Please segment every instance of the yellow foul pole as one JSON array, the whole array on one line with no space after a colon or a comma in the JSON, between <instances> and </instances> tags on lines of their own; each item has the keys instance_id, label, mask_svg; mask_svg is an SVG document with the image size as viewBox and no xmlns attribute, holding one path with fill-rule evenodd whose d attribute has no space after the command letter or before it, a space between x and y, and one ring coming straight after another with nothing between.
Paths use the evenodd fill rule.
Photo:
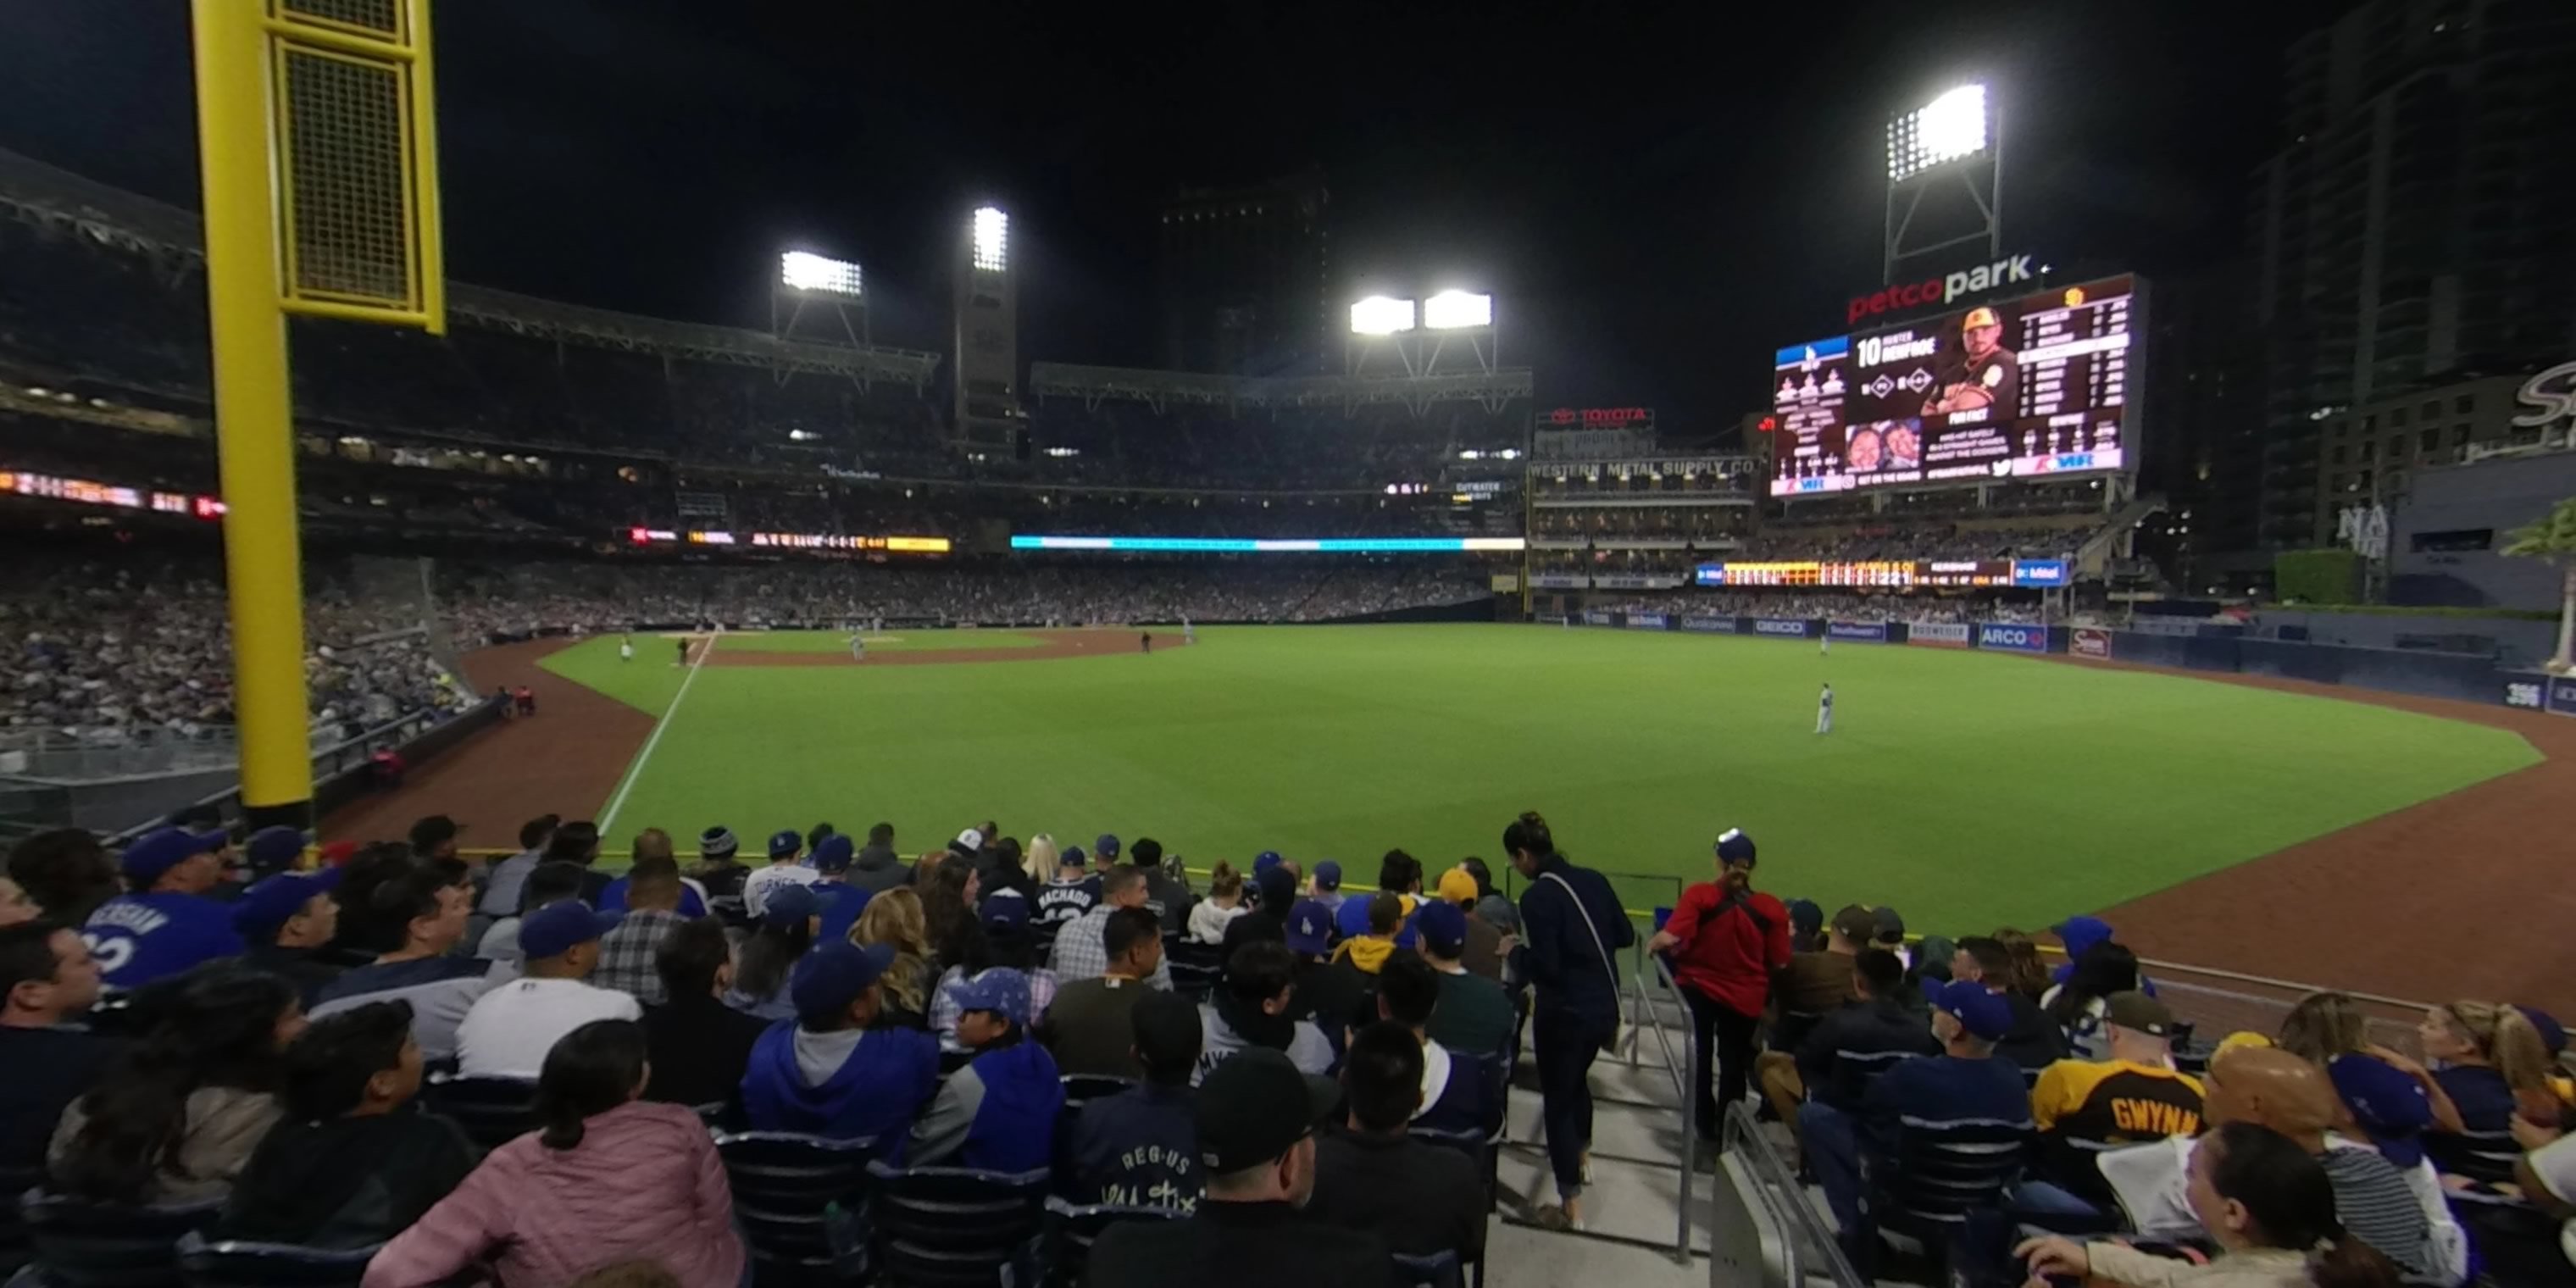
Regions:
<instances>
[{"instance_id":1,"label":"yellow foul pole","mask_svg":"<svg viewBox=\"0 0 2576 1288\"><path fill-rule=\"evenodd\" d=\"M247 0L192 0L209 324L231 626L244 814L251 825L311 825L311 784L294 449L286 333L279 302L281 277L271 138L272 75L263 4Z\"/></svg>"}]
</instances>

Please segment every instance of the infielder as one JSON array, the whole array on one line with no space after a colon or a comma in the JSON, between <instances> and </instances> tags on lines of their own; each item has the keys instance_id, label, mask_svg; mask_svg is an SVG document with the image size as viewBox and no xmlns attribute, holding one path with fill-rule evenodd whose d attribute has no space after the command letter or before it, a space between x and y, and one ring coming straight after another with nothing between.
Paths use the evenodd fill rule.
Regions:
<instances>
[{"instance_id":1,"label":"infielder","mask_svg":"<svg viewBox=\"0 0 2576 1288\"><path fill-rule=\"evenodd\" d=\"M849 639L853 660L857 662L864 662L865 654L865 640L862 634L854 632Z\"/></svg>"},{"instance_id":2,"label":"infielder","mask_svg":"<svg viewBox=\"0 0 2576 1288\"><path fill-rule=\"evenodd\" d=\"M1820 656L1829 656L1830 648L1830 633L1819 636L1820 650Z\"/></svg>"},{"instance_id":3,"label":"infielder","mask_svg":"<svg viewBox=\"0 0 2576 1288\"><path fill-rule=\"evenodd\" d=\"M1195 643L1195 627L1185 615L1182 621L1185 645Z\"/></svg>"},{"instance_id":4,"label":"infielder","mask_svg":"<svg viewBox=\"0 0 2576 1288\"><path fill-rule=\"evenodd\" d=\"M1829 683L1825 683L1821 691L1815 732L1819 735L1829 734L1832 728L1834 695Z\"/></svg>"}]
</instances>

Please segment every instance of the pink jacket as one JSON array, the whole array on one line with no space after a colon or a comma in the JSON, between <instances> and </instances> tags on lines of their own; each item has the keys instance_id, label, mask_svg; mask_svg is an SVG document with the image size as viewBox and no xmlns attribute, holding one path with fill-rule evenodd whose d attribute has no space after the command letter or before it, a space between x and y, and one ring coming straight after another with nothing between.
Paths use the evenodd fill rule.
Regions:
<instances>
[{"instance_id":1,"label":"pink jacket","mask_svg":"<svg viewBox=\"0 0 2576 1288\"><path fill-rule=\"evenodd\" d=\"M711 1135L696 1114L684 1106L635 1101L587 1119L584 1140L568 1151L547 1149L533 1132L495 1149L461 1186L378 1252L366 1269L363 1288L425 1288L478 1264L489 1263L503 1288L557 1288L598 1267L630 1260L658 1260L687 1288L736 1288L742 1279L746 1255L733 1227L729 1186Z\"/></svg>"}]
</instances>

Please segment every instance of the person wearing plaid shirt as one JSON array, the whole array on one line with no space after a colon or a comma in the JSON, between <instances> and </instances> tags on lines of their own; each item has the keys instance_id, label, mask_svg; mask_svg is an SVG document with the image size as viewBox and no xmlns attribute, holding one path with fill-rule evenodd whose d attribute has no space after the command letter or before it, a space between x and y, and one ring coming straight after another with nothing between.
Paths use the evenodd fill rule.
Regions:
<instances>
[{"instance_id":1,"label":"person wearing plaid shirt","mask_svg":"<svg viewBox=\"0 0 2576 1288\"><path fill-rule=\"evenodd\" d=\"M1103 935L1110 914L1118 908L1143 906L1148 892L1144 870L1128 865L1111 865L1102 875L1102 902L1061 929L1053 944L1050 966L1059 984L1101 977L1107 972L1109 962ZM1167 962L1158 966L1148 983L1157 990L1171 991L1172 985Z\"/></svg>"},{"instance_id":2,"label":"person wearing plaid shirt","mask_svg":"<svg viewBox=\"0 0 2576 1288\"><path fill-rule=\"evenodd\" d=\"M601 939L600 960L592 979L596 986L628 993L647 1006L666 1002L668 993L657 969L656 955L665 937L685 920L678 911L684 889L675 860L664 855L639 860L628 875L625 917Z\"/></svg>"}]
</instances>

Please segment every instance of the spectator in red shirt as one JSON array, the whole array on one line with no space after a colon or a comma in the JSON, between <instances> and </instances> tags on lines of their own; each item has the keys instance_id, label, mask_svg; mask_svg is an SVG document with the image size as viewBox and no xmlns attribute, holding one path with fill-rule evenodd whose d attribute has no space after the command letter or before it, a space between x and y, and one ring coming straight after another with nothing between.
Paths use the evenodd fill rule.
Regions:
<instances>
[{"instance_id":1,"label":"spectator in red shirt","mask_svg":"<svg viewBox=\"0 0 2576 1288\"><path fill-rule=\"evenodd\" d=\"M1756 1052L1756 1035L1774 973L1787 967L1791 953L1787 908L1773 896L1750 889L1756 858L1755 841L1739 829L1729 829L1714 844L1718 880L1686 889L1665 926L1649 941L1649 950L1668 954L1681 994L1692 1013L1698 1053L1697 1129L1703 1141L1713 1145L1720 1139L1722 1106L1744 1100ZM1712 1044L1715 1048L1715 1095L1712 1091Z\"/></svg>"}]
</instances>

